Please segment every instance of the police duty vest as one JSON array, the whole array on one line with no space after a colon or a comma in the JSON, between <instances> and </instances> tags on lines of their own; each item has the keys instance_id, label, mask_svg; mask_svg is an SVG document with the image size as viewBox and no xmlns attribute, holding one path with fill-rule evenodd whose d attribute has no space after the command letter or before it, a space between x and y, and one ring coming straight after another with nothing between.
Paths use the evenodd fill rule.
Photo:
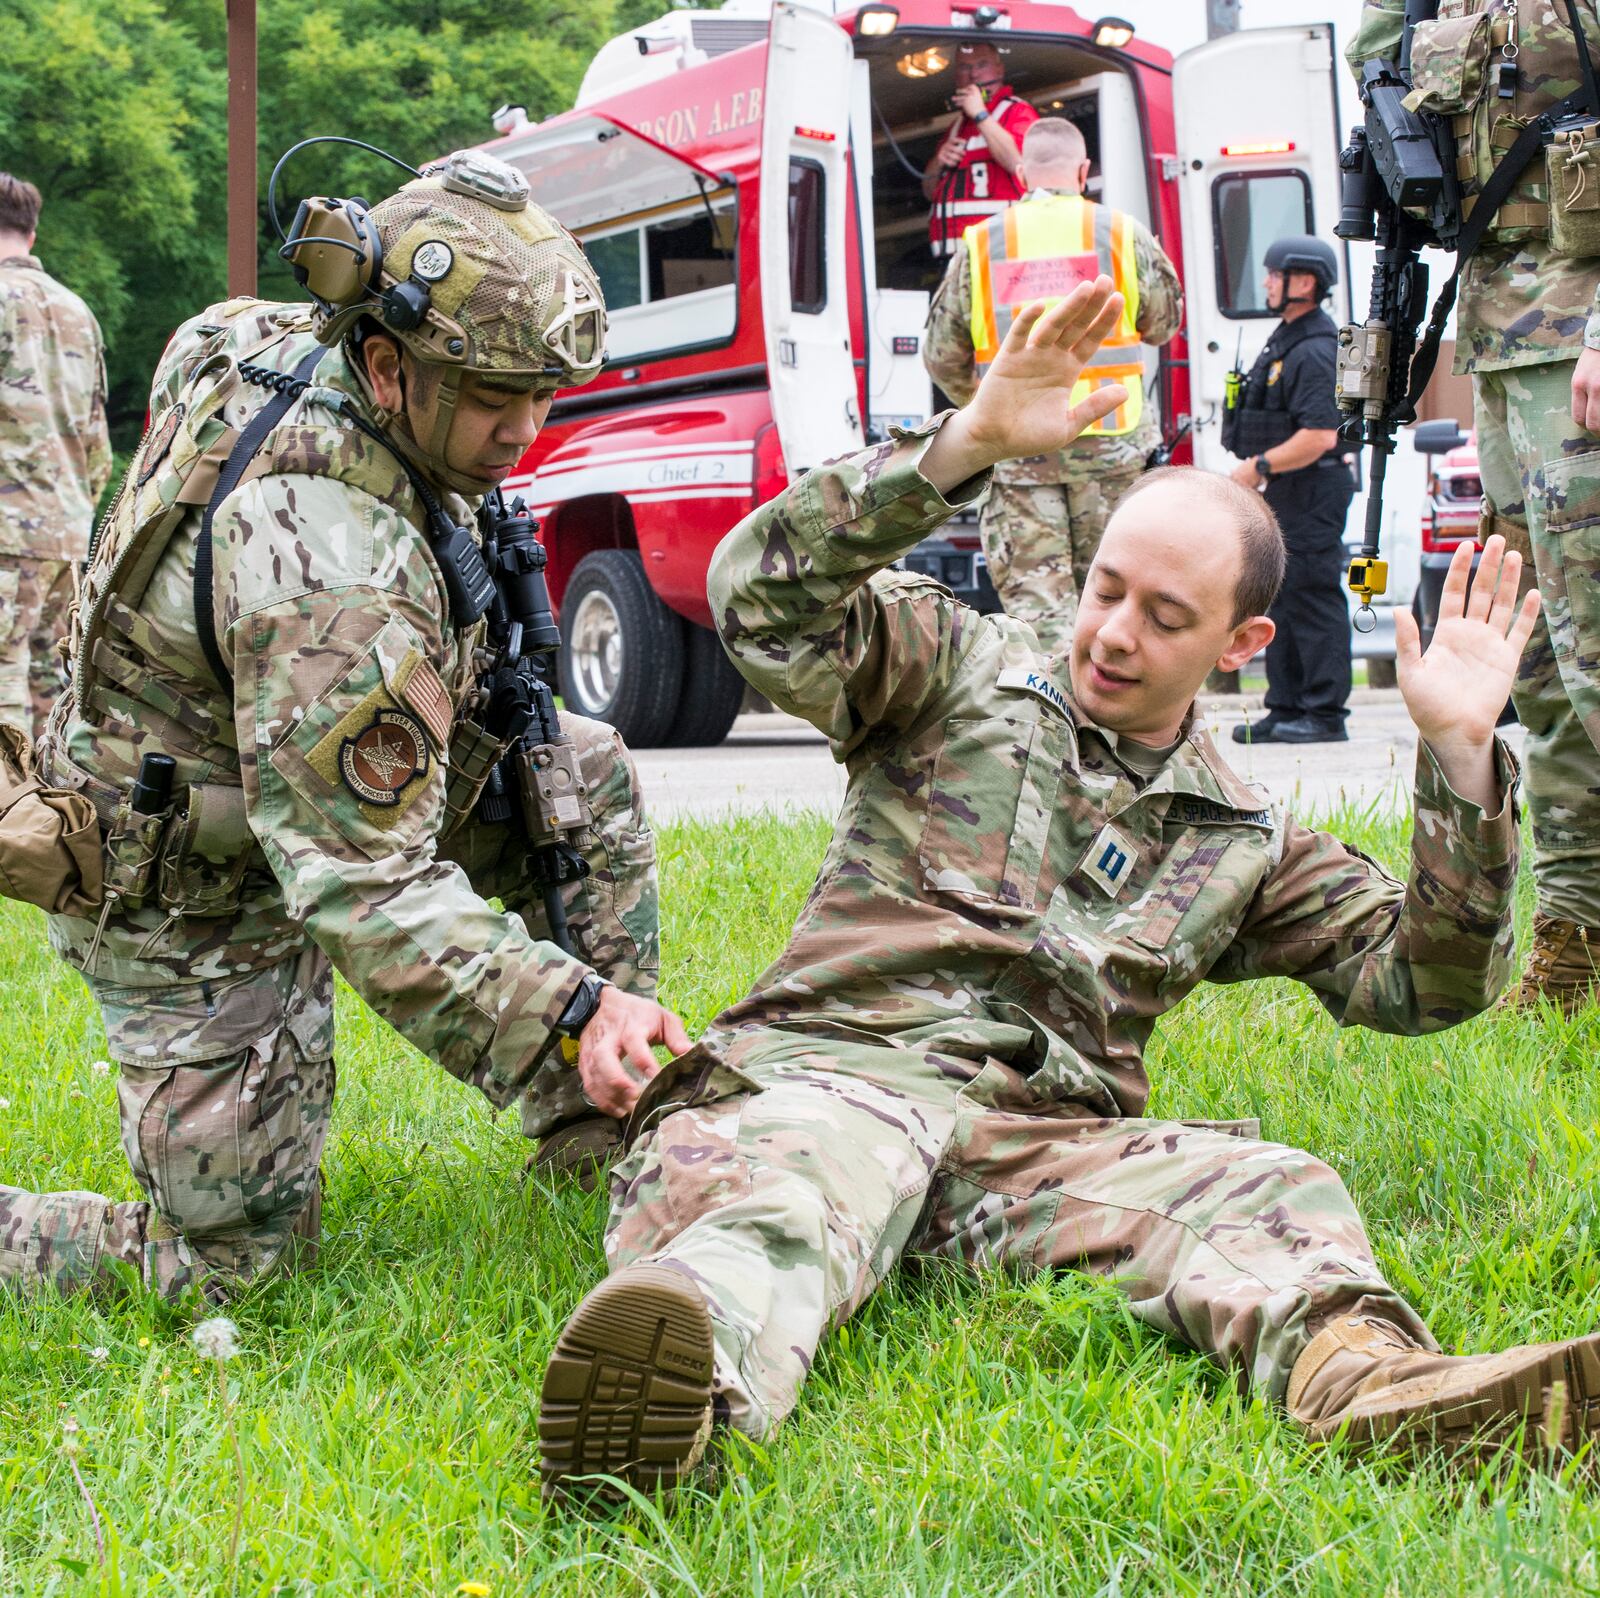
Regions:
<instances>
[{"instance_id":1,"label":"police duty vest","mask_svg":"<svg viewBox=\"0 0 1600 1598\"><path fill-rule=\"evenodd\" d=\"M1134 432L1143 414L1144 369L1137 325L1139 296L1134 225L1129 216L1076 195L1041 194L1024 198L987 222L970 227L965 235L971 271L971 332L980 374L992 363L1019 310L1037 299L1054 304L1079 283L1103 274L1111 278L1123 300L1122 316L1074 387L1071 403L1078 404L1096 389L1115 382L1126 386L1128 398L1121 406L1085 430L1084 436L1118 436Z\"/></svg>"}]
</instances>

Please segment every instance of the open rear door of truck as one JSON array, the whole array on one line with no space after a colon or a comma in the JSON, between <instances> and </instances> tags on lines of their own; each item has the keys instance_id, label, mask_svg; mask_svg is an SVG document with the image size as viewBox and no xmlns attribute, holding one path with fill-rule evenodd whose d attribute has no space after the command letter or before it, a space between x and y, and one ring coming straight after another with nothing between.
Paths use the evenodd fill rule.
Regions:
<instances>
[{"instance_id":1,"label":"open rear door of truck","mask_svg":"<svg viewBox=\"0 0 1600 1598\"><path fill-rule=\"evenodd\" d=\"M773 9L763 112L759 207L760 275L772 409L791 478L825 460L862 446L863 433L850 339L846 237L852 48L848 36L830 17L801 5L779 2Z\"/></svg>"},{"instance_id":2,"label":"open rear door of truck","mask_svg":"<svg viewBox=\"0 0 1600 1598\"><path fill-rule=\"evenodd\" d=\"M1332 230L1339 213L1338 129L1332 28L1321 23L1237 31L1185 52L1175 60L1173 79L1193 413L1200 424L1195 437L1196 463L1217 471L1233 464L1217 437L1226 375L1237 357L1247 370L1278 320L1265 306L1263 254L1273 239L1287 234L1314 233L1348 258ZM1330 309L1336 322L1347 319L1350 287L1347 280L1336 287Z\"/></svg>"}]
</instances>

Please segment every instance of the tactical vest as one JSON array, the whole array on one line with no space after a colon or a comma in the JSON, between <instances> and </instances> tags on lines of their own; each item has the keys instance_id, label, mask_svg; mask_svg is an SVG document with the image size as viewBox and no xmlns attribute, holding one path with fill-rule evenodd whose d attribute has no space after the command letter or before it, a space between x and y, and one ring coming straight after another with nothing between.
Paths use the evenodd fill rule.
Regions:
<instances>
[{"instance_id":1,"label":"tactical vest","mask_svg":"<svg viewBox=\"0 0 1600 1598\"><path fill-rule=\"evenodd\" d=\"M333 478L407 515L415 494L395 456L309 397L292 404L248 459L233 459L243 436L274 395L242 378L242 364L288 375L316 348L306 307L245 301L229 303L218 318L189 331L186 344L168 350L162 367L173 379L156 389L157 408L112 505L101 523L69 627L70 696L59 701L40 751L47 778L91 797L106 835L106 881L132 909L158 891L167 905L166 867L176 831L203 831L198 851L210 863L181 894L183 915L225 915L236 903L237 883L258 852L246 820L230 684L194 676L179 683L162 679L146 666L151 641L139 609L161 560L186 519L210 504L225 471L242 483L258 477L304 474ZM74 712L87 721L138 727L150 749L210 766L209 779L177 796L174 812L142 819L130 812L128 795L72 763L65 752L67 723ZM458 718L450 742L445 832L464 820L504 745L470 721ZM470 639L462 640L462 658L471 661Z\"/></svg>"},{"instance_id":2,"label":"tactical vest","mask_svg":"<svg viewBox=\"0 0 1600 1598\"><path fill-rule=\"evenodd\" d=\"M1250 370L1234 405L1225 404L1219 436L1223 448L1241 458L1253 458L1290 439L1300 428L1290 414L1279 374L1289 353L1301 343L1320 339L1336 345L1338 334L1327 315L1314 312L1276 328Z\"/></svg>"},{"instance_id":3,"label":"tactical vest","mask_svg":"<svg viewBox=\"0 0 1600 1598\"><path fill-rule=\"evenodd\" d=\"M1462 187L1464 217L1469 217L1476 197L1520 133L1538 116L1578 88L1582 80L1577 44L1559 0L1442 0L1439 18L1415 25L1411 55L1412 91L1405 104L1448 118L1456 139L1457 175ZM1560 185L1559 205L1600 211L1600 166L1581 140L1572 150L1552 145L1544 158L1531 161L1484 233L1485 241L1505 243L1550 236L1551 180ZM1592 54L1600 61L1600 25L1595 22L1593 0L1580 0L1579 11Z\"/></svg>"},{"instance_id":4,"label":"tactical vest","mask_svg":"<svg viewBox=\"0 0 1600 1598\"><path fill-rule=\"evenodd\" d=\"M1137 326L1139 294L1134 227L1129 216L1076 195L1037 194L1024 199L988 221L969 228L965 236L971 271L971 333L980 375L992 363L1018 312L1028 303L1041 299L1053 305L1079 283L1108 275L1123 298L1122 315L1074 387L1071 399L1075 406L1096 389L1112 383L1123 383L1129 396L1121 406L1085 430L1084 436L1118 436L1134 432L1143 414L1144 369Z\"/></svg>"}]
</instances>

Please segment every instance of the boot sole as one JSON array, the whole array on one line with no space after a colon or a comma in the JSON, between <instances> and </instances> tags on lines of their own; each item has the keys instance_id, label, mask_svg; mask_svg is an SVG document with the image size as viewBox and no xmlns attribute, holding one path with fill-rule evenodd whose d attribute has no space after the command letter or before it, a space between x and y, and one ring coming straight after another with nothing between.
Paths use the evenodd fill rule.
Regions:
<instances>
[{"instance_id":1,"label":"boot sole","mask_svg":"<svg viewBox=\"0 0 1600 1598\"><path fill-rule=\"evenodd\" d=\"M641 1264L609 1278L585 1297L563 1331L545 1373L538 1421L544 1498L548 1500L571 1492L575 1479L600 1474L616 1476L646 1493L673 1487L698 1464L710 1432L713 1367L712 1328L705 1302L693 1285L675 1270Z\"/></svg>"},{"instance_id":2,"label":"boot sole","mask_svg":"<svg viewBox=\"0 0 1600 1598\"><path fill-rule=\"evenodd\" d=\"M1476 1385L1406 1408L1394 1402L1404 1388L1384 1390L1357 1401L1347 1412L1349 1438L1375 1445L1431 1446L1466 1460L1487 1460L1520 1434L1521 1452L1532 1455L1551 1448L1573 1453L1600 1430L1600 1338L1600 1334L1526 1349L1525 1358ZM1332 1436L1338 1427L1327 1426L1323 1435Z\"/></svg>"}]
</instances>

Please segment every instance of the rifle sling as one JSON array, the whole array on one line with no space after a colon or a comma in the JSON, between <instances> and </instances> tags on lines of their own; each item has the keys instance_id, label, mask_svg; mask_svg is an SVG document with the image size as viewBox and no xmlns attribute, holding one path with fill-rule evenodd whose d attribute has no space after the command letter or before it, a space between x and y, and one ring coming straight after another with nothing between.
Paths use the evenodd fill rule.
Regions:
<instances>
[{"instance_id":1,"label":"rifle sling","mask_svg":"<svg viewBox=\"0 0 1600 1598\"><path fill-rule=\"evenodd\" d=\"M316 365L328 351L320 345L305 356L295 368L291 378L249 421L220 471L214 489L202 515L194 557L194 617L200 646L220 688L231 695L233 678L220 653L215 623L214 593L213 520L220 505L237 487L241 478L267 438L299 396Z\"/></svg>"}]
</instances>

